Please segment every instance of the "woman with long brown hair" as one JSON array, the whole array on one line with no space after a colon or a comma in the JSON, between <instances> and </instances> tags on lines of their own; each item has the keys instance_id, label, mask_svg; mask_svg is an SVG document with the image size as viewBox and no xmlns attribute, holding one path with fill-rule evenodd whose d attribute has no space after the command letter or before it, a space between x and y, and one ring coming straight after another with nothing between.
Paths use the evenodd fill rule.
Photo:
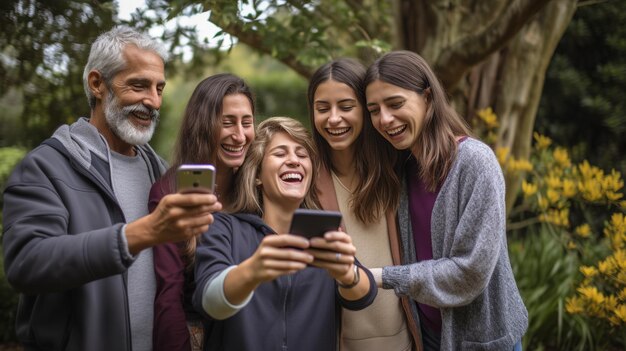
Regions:
<instances>
[{"instance_id":1,"label":"woman with long brown hair","mask_svg":"<svg viewBox=\"0 0 626 351\"><path fill-rule=\"evenodd\" d=\"M210 76L199 83L192 94L185 110L176 144L172 165L161 179L153 185L150 193L149 208L153 209L164 195L175 192L175 172L179 165L186 164L214 164L216 169L216 183L215 192L222 205L227 205L235 172L242 164L248 148L255 137L254 122L254 100L251 90L241 78L231 74L224 73ZM191 306L191 295L194 291L193 264L196 246L196 237L179 244L165 244L154 247L154 260L157 288L155 300L153 344L155 351L190 350L200 350L202 341L202 327L200 323L200 317Z\"/></svg>"},{"instance_id":2,"label":"woman with long brown hair","mask_svg":"<svg viewBox=\"0 0 626 351\"><path fill-rule=\"evenodd\" d=\"M494 153L487 145L472 137L465 123L448 102L444 89L425 60L413 52L396 51L384 55L368 68L365 80L367 104L373 126L402 157L397 175L403 179L398 216L403 253L402 265L384 266L379 284L384 289L393 289L399 296L409 296L416 304L416 314L420 319L424 350L520 350L521 339L528 326L528 314L519 293L508 257L505 220L504 178Z\"/></svg>"},{"instance_id":3,"label":"woman with long brown hair","mask_svg":"<svg viewBox=\"0 0 626 351\"><path fill-rule=\"evenodd\" d=\"M318 195L323 208L327 210L341 210L343 217L343 228L351 237L359 253L359 260L369 268L400 264L399 238L396 226L395 217L399 195L397 191L399 182L393 169L396 152L391 146L384 143L372 143L371 139L382 139L374 129L365 106L364 79L366 70L364 66L354 59L341 58L320 66L310 79L308 91L308 101L309 115L316 147L320 155L320 175L317 182ZM357 350L362 351L373 350L403 351L419 349L421 345L417 323L413 320L409 298L399 298L391 291L380 290L373 304L366 309L358 311L342 310L340 347L342 351Z\"/></svg>"}]
</instances>

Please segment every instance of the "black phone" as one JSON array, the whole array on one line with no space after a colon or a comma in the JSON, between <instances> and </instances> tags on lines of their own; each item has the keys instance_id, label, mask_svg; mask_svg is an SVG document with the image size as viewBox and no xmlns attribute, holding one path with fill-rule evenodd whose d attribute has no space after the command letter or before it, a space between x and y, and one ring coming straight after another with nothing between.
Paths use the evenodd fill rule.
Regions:
<instances>
[{"instance_id":1,"label":"black phone","mask_svg":"<svg viewBox=\"0 0 626 351\"><path fill-rule=\"evenodd\" d=\"M329 231L335 231L339 229L341 223L342 217L341 213L337 211L331 211L308 209L297 209L293 215L290 227L289 233L310 238L318 236L322 236Z\"/></svg>"},{"instance_id":2,"label":"black phone","mask_svg":"<svg viewBox=\"0 0 626 351\"><path fill-rule=\"evenodd\" d=\"M213 193L215 184L215 166L208 164L184 164L179 166L176 173L176 183L177 191L181 193L199 192L200 193Z\"/></svg>"}]
</instances>

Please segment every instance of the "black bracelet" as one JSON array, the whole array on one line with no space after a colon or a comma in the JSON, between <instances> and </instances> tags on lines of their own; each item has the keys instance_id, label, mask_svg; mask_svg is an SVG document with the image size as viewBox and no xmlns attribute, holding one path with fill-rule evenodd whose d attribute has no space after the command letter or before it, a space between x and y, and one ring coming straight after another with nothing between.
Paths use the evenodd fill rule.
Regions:
<instances>
[{"instance_id":1,"label":"black bracelet","mask_svg":"<svg viewBox=\"0 0 626 351\"><path fill-rule=\"evenodd\" d=\"M352 282L348 284L345 285L340 283L341 282L337 281L338 286L344 289L350 289L356 286L360 281L359 267L355 264L353 265L354 269L354 278Z\"/></svg>"}]
</instances>

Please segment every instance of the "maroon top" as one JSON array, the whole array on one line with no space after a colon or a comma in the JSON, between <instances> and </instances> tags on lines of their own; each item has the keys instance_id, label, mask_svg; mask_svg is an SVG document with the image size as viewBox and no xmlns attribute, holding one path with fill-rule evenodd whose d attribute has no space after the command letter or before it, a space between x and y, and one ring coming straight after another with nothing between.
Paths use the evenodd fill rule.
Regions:
<instances>
[{"instance_id":1,"label":"maroon top","mask_svg":"<svg viewBox=\"0 0 626 351\"><path fill-rule=\"evenodd\" d=\"M431 220L432 212L440 187L434 192L429 192L426 188L425 184L418 175L418 167L415 158L411 157L408 163L406 172L407 177L409 208L412 229L416 251L416 256L417 262L433 259L431 233ZM439 334L441 333L441 314L438 308L424 304L418 303L418 310L421 322L430 330Z\"/></svg>"},{"instance_id":2,"label":"maroon top","mask_svg":"<svg viewBox=\"0 0 626 351\"><path fill-rule=\"evenodd\" d=\"M194 286L193 272L186 273L184 262L180 254L179 245L172 243L165 243L153 247L154 265L156 280L156 292L154 306L153 351L191 351L190 335L187 325L187 319L200 318L193 308L191 302ZM155 183L152 187L149 196L149 212L153 211L164 196L172 192L169 177L166 175Z\"/></svg>"},{"instance_id":3,"label":"maroon top","mask_svg":"<svg viewBox=\"0 0 626 351\"><path fill-rule=\"evenodd\" d=\"M412 155L407 164L406 173L408 189L409 211L411 221L411 225L416 251L416 258L418 262L433 259L432 246L431 219L434 205L441 188L441 183L434 192L430 192L426 189L426 185L418 175L419 168L415 159ZM420 319L426 327L439 335L441 334L441 314L438 308L426 304L418 303L418 311ZM468 138L465 136L458 140L459 144Z\"/></svg>"}]
</instances>

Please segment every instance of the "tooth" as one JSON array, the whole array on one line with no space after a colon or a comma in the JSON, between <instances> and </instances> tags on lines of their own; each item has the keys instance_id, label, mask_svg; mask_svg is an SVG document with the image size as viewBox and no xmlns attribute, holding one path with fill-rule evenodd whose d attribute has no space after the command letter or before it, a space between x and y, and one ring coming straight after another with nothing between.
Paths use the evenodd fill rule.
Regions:
<instances>
[{"instance_id":1,"label":"tooth","mask_svg":"<svg viewBox=\"0 0 626 351\"><path fill-rule=\"evenodd\" d=\"M348 131L349 129L349 127L344 127L346 128L334 129L328 129L328 132L331 134L335 135L339 135L344 133Z\"/></svg>"}]
</instances>

